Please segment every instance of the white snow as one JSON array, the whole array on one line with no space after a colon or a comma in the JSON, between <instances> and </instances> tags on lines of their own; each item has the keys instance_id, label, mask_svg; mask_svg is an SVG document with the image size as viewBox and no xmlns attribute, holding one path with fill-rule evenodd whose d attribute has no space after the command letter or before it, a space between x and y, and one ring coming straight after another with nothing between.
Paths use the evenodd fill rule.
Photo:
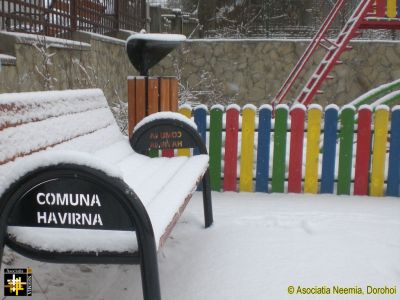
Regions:
<instances>
[{"instance_id":1,"label":"white snow","mask_svg":"<svg viewBox=\"0 0 400 300\"><path fill-rule=\"evenodd\" d=\"M34 121L42 120L48 118L90 110L109 107L102 91L99 89L90 89L88 90L75 90L40 92L10 93L0 94L0 128L5 125L14 125Z\"/></svg>"},{"instance_id":2,"label":"white snow","mask_svg":"<svg viewBox=\"0 0 400 300\"><path fill-rule=\"evenodd\" d=\"M354 105L350 104L345 104L347 105L342 106L340 110L340 113L345 110L349 110L349 109L354 111L356 110Z\"/></svg>"},{"instance_id":3,"label":"white snow","mask_svg":"<svg viewBox=\"0 0 400 300\"><path fill-rule=\"evenodd\" d=\"M90 250L94 252L106 251L121 252L133 252L137 251L137 242L135 232L127 231L90 230L78 229L45 228L25 227L18 227L12 226L8 228L8 233L19 242L23 244L27 244L41 250L52 250L56 249L64 251L69 251L73 252L86 251ZM59 239L53 239L56 235Z\"/></svg>"},{"instance_id":4,"label":"white snow","mask_svg":"<svg viewBox=\"0 0 400 300\"><path fill-rule=\"evenodd\" d=\"M23 43L25 42L30 43L34 43L43 41L50 47L64 48L71 47L79 47L90 48L90 44L86 43L69 40L60 38L44 36L42 35L23 33L17 32L1 31L0 35L4 35L11 36L15 38L17 42Z\"/></svg>"},{"instance_id":5,"label":"white snow","mask_svg":"<svg viewBox=\"0 0 400 300\"><path fill-rule=\"evenodd\" d=\"M372 109L371 105L365 104L361 105L358 109L358 111L365 110L373 111L372 110Z\"/></svg>"},{"instance_id":6,"label":"white snow","mask_svg":"<svg viewBox=\"0 0 400 300\"><path fill-rule=\"evenodd\" d=\"M224 111L225 109L223 105L219 104L216 104L210 107L212 108L210 110L218 109L219 110Z\"/></svg>"},{"instance_id":7,"label":"white snow","mask_svg":"<svg viewBox=\"0 0 400 300\"><path fill-rule=\"evenodd\" d=\"M394 105L396 106L392 107L392 112L399 110L400 110L400 105Z\"/></svg>"},{"instance_id":8,"label":"white snow","mask_svg":"<svg viewBox=\"0 0 400 300\"><path fill-rule=\"evenodd\" d=\"M376 112L377 111L382 110L388 111L389 113L390 109L389 106L382 104L378 105L375 107Z\"/></svg>"},{"instance_id":9,"label":"white snow","mask_svg":"<svg viewBox=\"0 0 400 300\"><path fill-rule=\"evenodd\" d=\"M306 111L306 109L305 105L304 105L300 103L296 103L294 104L290 107L290 111L297 110L295 109L300 109L304 111Z\"/></svg>"},{"instance_id":10,"label":"white snow","mask_svg":"<svg viewBox=\"0 0 400 300\"><path fill-rule=\"evenodd\" d=\"M259 110L263 109L267 109L272 111L272 106L269 104L264 104L260 106L259 109Z\"/></svg>"},{"instance_id":11,"label":"white snow","mask_svg":"<svg viewBox=\"0 0 400 300\"><path fill-rule=\"evenodd\" d=\"M181 42L186 40L186 36L178 34L174 34L146 33L137 33L139 34L134 34L129 37L128 36L127 42L134 39L147 40L162 41L177 42Z\"/></svg>"},{"instance_id":12,"label":"white snow","mask_svg":"<svg viewBox=\"0 0 400 300\"><path fill-rule=\"evenodd\" d=\"M325 107L325 111L327 111L329 109L334 109L338 111L339 111L339 106L335 104L330 104Z\"/></svg>"},{"instance_id":13,"label":"white snow","mask_svg":"<svg viewBox=\"0 0 400 300\"><path fill-rule=\"evenodd\" d=\"M206 111L208 110L208 109L207 105L203 104L199 104L201 105L197 105L195 108L194 106L193 110L202 109ZM192 109L192 107L190 105L186 104L179 107L181 108L185 108L189 107L187 108Z\"/></svg>"},{"instance_id":14,"label":"white snow","mask_svg":"<svg viewBox=\"0 0 400 300\"><path fill-rule=\"evenodd\" d=\"M378 99L371 104L371 105L374 110L377 106L387 103L389 101L397 98L398 100L400 97L400 90L398 90L393 92L392 92Z\"/></svg>"},{"instance_id":15,"label":"white snow","mask_svg":"<svg viewBox=\"0 0 400 300\"><path fill-rule=\"evenodd\" d=\"M14 161L8 164L0 165L0 197L10 185L18 180L24 175L40 167L44 167L56 165L63 163L67 163L78 164L101 170L110 176L122 178L122 172L111 165L104 161L100 161L87 153L75 151L59 150L55 151L51 151L34 153L26 157L18 158Z\"/></svg>"},{"instance_id":16,"label":"white snow","mask_svg":"<svg viewBox=\"0 0 400 300\"><path fill-rule=\"evenodd\" d=\"M289 108L287 104L279 104L276 106L276 110L280 109L289 110Z\"/></svg>"},{"instance_id":17,"label":"white snow","mask_svg":"<svg viewBox=\"0 0 400 300\"><path fill-rule=\"evenodd\" d=\"M314 109L322 111L323 109L321 105L313 103L314 104L310 104L308 107L308 110L310 110Z\"/></svg>"},{"instance_id":18,"label":"white snow","mask_svg":"<svg viewBox=\"0 0 400 300\"><path fill-rule=\"evenodd\" d=\"M184 104L180 106L179 109L185 109L192 110L192 109L191 105L187 104ZM201 107L205 106L206 108L207 106L206 107L203 103L203 105L198 105Z\"/></svg>"},{"instance_id":19,"label":"white snow","mask_svg":"<svg viewBox=\"0 0 400 300\"><path fill-rule=\"evenodd\" d=\"M372 96L377 93L382 92L386 89L390 88L391 86L395 86L399 84L400 84L400 79L399 79L392 82L385 84L379 86L375 88L370 90L362 95L358 97L348 104L355 105L356 105L365 100L369 97Z\"/></svg>"},{"instance_id":20,"label":"white snow","mask_svg":"<svg viewBox=\"0 0 400 300\"><path fill-rule=\"evenodd\" d=\"M190 119L183 115L179 113L171 112L157 112L159 113L152 114L146 117L139 122L135 127L133 131L133 133L135 132L141 127L149 123L157 120L168 119L178 120L197 130L197 125Z\"/></svg>"},{"instance_id":21,"label":"white snow","mask_svg":"<svg viewBox=\"0 0 400 300\"><path fill-rule=\"evenodd\" d=\"M311 42L311 39L300 39L302 38L296 39L290 38L286 39L282 38L282 39L273 38L269 39L263 38L242 38L238 39L232 38L206 38L204 39L189 39L186 41L191 42L199 42L203 43L212 42L242 42L240 43L247 42L303 42L307 43Z\"/></svg>"},{"instance_id":22,"label":"white snow","mask_svg":"<svg viewBox=\"0 0 400 300\"><path fill-rule=\"evenodd\" d=\"M17 154L27 154L37 150L46 148L47 146L54 145L85 134L110 126L115 122L111 112L108 108L100 108L92 111L61 116L57 118L52 118L41 121L24 124L16 127L10 127L3 130L0 135L0 143L2 146L0 153L0 161L4 161L12 158Z\"/></svg>"},{"instance_id":23,"label":"white snow","mask_svg":"<svg viewBox=\"0 0 400 300\"><path fill-rule=\"evenodd\" d=\"M254 110L252 111L257 111L257 107L255 105L251 104L247 104L243 106L243 111L247 109Z\"/></svg>"},{"instance_id":24,"label":"white snow","mask_svg":"<svg viewBox=\"0 0 400 300\"><path fill-rule=\"evenodd\" d=\"M400 220L400 203L397 198L352 197L328 195L320 195L241 193L213 193L215 224L204 230L201 193L196 194L158 256L162 295L163 299L186 300L198 300L289 299L398 299L398 295L288 295L288 286L314 287L319 286L361 287L366 293L367 285L378 287L398 285L400 278ZM116 265L77 265L47 264L26 259L6 248L3 268L32 266L34 278L33 290L34 300L97 299L142 299L139 266Z\"/></svg>"},{"instance_id":25,"label":"white snow","mask_svg":"<svg viewBox=\"0 0 400 300\"><path fill-rule=\"evenodd\" d=\"M4 59L7 60L15 60L16 58L17 57L5 54L0 53L0 60Z\"/></svg>"},{"instance_id":26,"label":"white snow","mask_svg":"<svg viewBox=\"0 0 400 300\"><path fill-rule=\"evenodd\" d=\"M231 109L236 110L240 112L241 110L240 106L236 104L230 104L226 107L226 111L230 110Z\"/></svg>"}]
</instances>

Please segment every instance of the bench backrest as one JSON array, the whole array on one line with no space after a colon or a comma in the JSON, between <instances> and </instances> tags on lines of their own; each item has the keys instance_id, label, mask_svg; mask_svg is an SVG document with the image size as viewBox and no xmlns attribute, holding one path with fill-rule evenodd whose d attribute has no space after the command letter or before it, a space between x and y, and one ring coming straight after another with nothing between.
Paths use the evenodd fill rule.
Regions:
<instances>
[{"instance_id":1,"label":"bench backrest","mask_svg":"<svg viewBox=\"0 0 400 300\"><path fill-rule=\"evenodd\" d=\"M120 132L102 91L98 89L89 89L87 90L77 90L0 94L0 166L18 158L53 147L61 146L70 150L77 150L90 153L114 143L123 138Z\"/></svg>"}]
</instances>

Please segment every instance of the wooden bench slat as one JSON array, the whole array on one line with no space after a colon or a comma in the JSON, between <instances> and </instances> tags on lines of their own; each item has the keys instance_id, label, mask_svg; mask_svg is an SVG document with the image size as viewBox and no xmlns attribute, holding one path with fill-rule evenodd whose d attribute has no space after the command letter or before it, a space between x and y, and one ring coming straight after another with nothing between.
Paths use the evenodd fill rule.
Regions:
<instances>
[{"instance_id":1,"label":"wooden bench slat","mask_svg":"<svg viewBox=\"0 0 400 300\"><path fill-rule=\"evenodd\" d=\"M43 93L38 93L5 94L0 95L0 130L10 127L18 126L26 123L40 121L53 117L58 117L64 115L72 114L94 110L100 108L108 108L107 102L102 94L101 90L95 90L85 91L82 95L78 95L81 90L76 91L67 91L61 95L59 91L53 91L43 96Z\"/></svg>"},{"instance_id":2,"label":"wooden bench slat","mask_svg":"<svg viewBox=\"0 0 400 300\"><path fill-rule=\"evenodd\" d=\"M131 175L125 179L128 184L132 186L145 206L158 194L159 194L162 189L169 184L170 179L179 172L188 159L176 159L172 160L164 159L150 160L145 164L147 169L141 168L141 171ZM157 183L152 185L150 189L149 183ZM123 164L124 162L119 163Z\"/></svg>"},{"instance_id":3,"label":"wooden bench slat","mask_svg":"<svg viewBox=\"0 0 400 300\"><path fill-rule=\"evenodd\" d=\"M21 125L17 127L11 127L0 131L0 145L4 145L0 153L0 165L16 158L17 157L31 154L73 139L96 131L107 127L115 123L115 121L109 109L102 108L88 112L84 112L71 115L66 115L37 122ZM12 145L7 147L5 145Z\"/></svg>"}]
</instances>

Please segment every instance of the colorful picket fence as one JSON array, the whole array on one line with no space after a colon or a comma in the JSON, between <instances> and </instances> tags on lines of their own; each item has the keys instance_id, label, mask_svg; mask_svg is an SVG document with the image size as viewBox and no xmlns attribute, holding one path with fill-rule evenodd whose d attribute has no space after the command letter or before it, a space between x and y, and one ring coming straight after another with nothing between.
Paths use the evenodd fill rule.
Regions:
<instances>
[{"instance_id":1,"label":"colorful picket fence","mask_svg":"<svg viewBox=\"0 0 400 300\"><path fill-rule=\"evenodd\" d=\"M209 149L211 185L213 191L228 191L276 193L334 193L345 195L400 196L400 106L396 106L391 110L385 105L377 106L374 111L369 105L362 105L356 110L354 106L348 105L340 109L335 105L329 105L324 110L318 105L310 105L307 109L302 105L295 105L290 109L285 105L277 105L273 118L271 105L264 105L258 108L252 105L245 105L241 111L239 105L230 105L225 108L216 104L209 111L204 104L191 109L187 106L181 107L179 111L188 117L192 117L197 125L199 132ZM189 155L189 150L179 150L178 155Z\"/></svg>"}]
</instances>

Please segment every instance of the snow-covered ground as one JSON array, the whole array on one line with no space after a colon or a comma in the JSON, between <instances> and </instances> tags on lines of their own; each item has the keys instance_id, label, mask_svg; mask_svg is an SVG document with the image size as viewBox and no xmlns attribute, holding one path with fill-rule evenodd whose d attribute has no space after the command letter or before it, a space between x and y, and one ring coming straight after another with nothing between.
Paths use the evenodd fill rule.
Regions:
<instances>
[{"instance_id":1,"label":"snow-covered ground","mask_svg":"<svg viewBox=\"0 0 400 300\"><path fill-rule=\"evenodd\" d=\"M362 296L333 294L321 296L315 295L288 295L288 286L300 287L328 287L333 291L333 286L343 287L360 287L367 294L367 286L381 287L398 285L396 293L400 294L400 198L386 198L309 195L241 193L213 193L215 224L207 230L203 228L201 195L197 192L165 246L159 253L159 265L163 299L184 300L257 299L399 299L399 295L366 295ZM47 264L26 259L7 250L3 260L3 267L33 267L34 299L99 299L141 299L139 266L67 265Z\"/></svg>"}]
</instances>

